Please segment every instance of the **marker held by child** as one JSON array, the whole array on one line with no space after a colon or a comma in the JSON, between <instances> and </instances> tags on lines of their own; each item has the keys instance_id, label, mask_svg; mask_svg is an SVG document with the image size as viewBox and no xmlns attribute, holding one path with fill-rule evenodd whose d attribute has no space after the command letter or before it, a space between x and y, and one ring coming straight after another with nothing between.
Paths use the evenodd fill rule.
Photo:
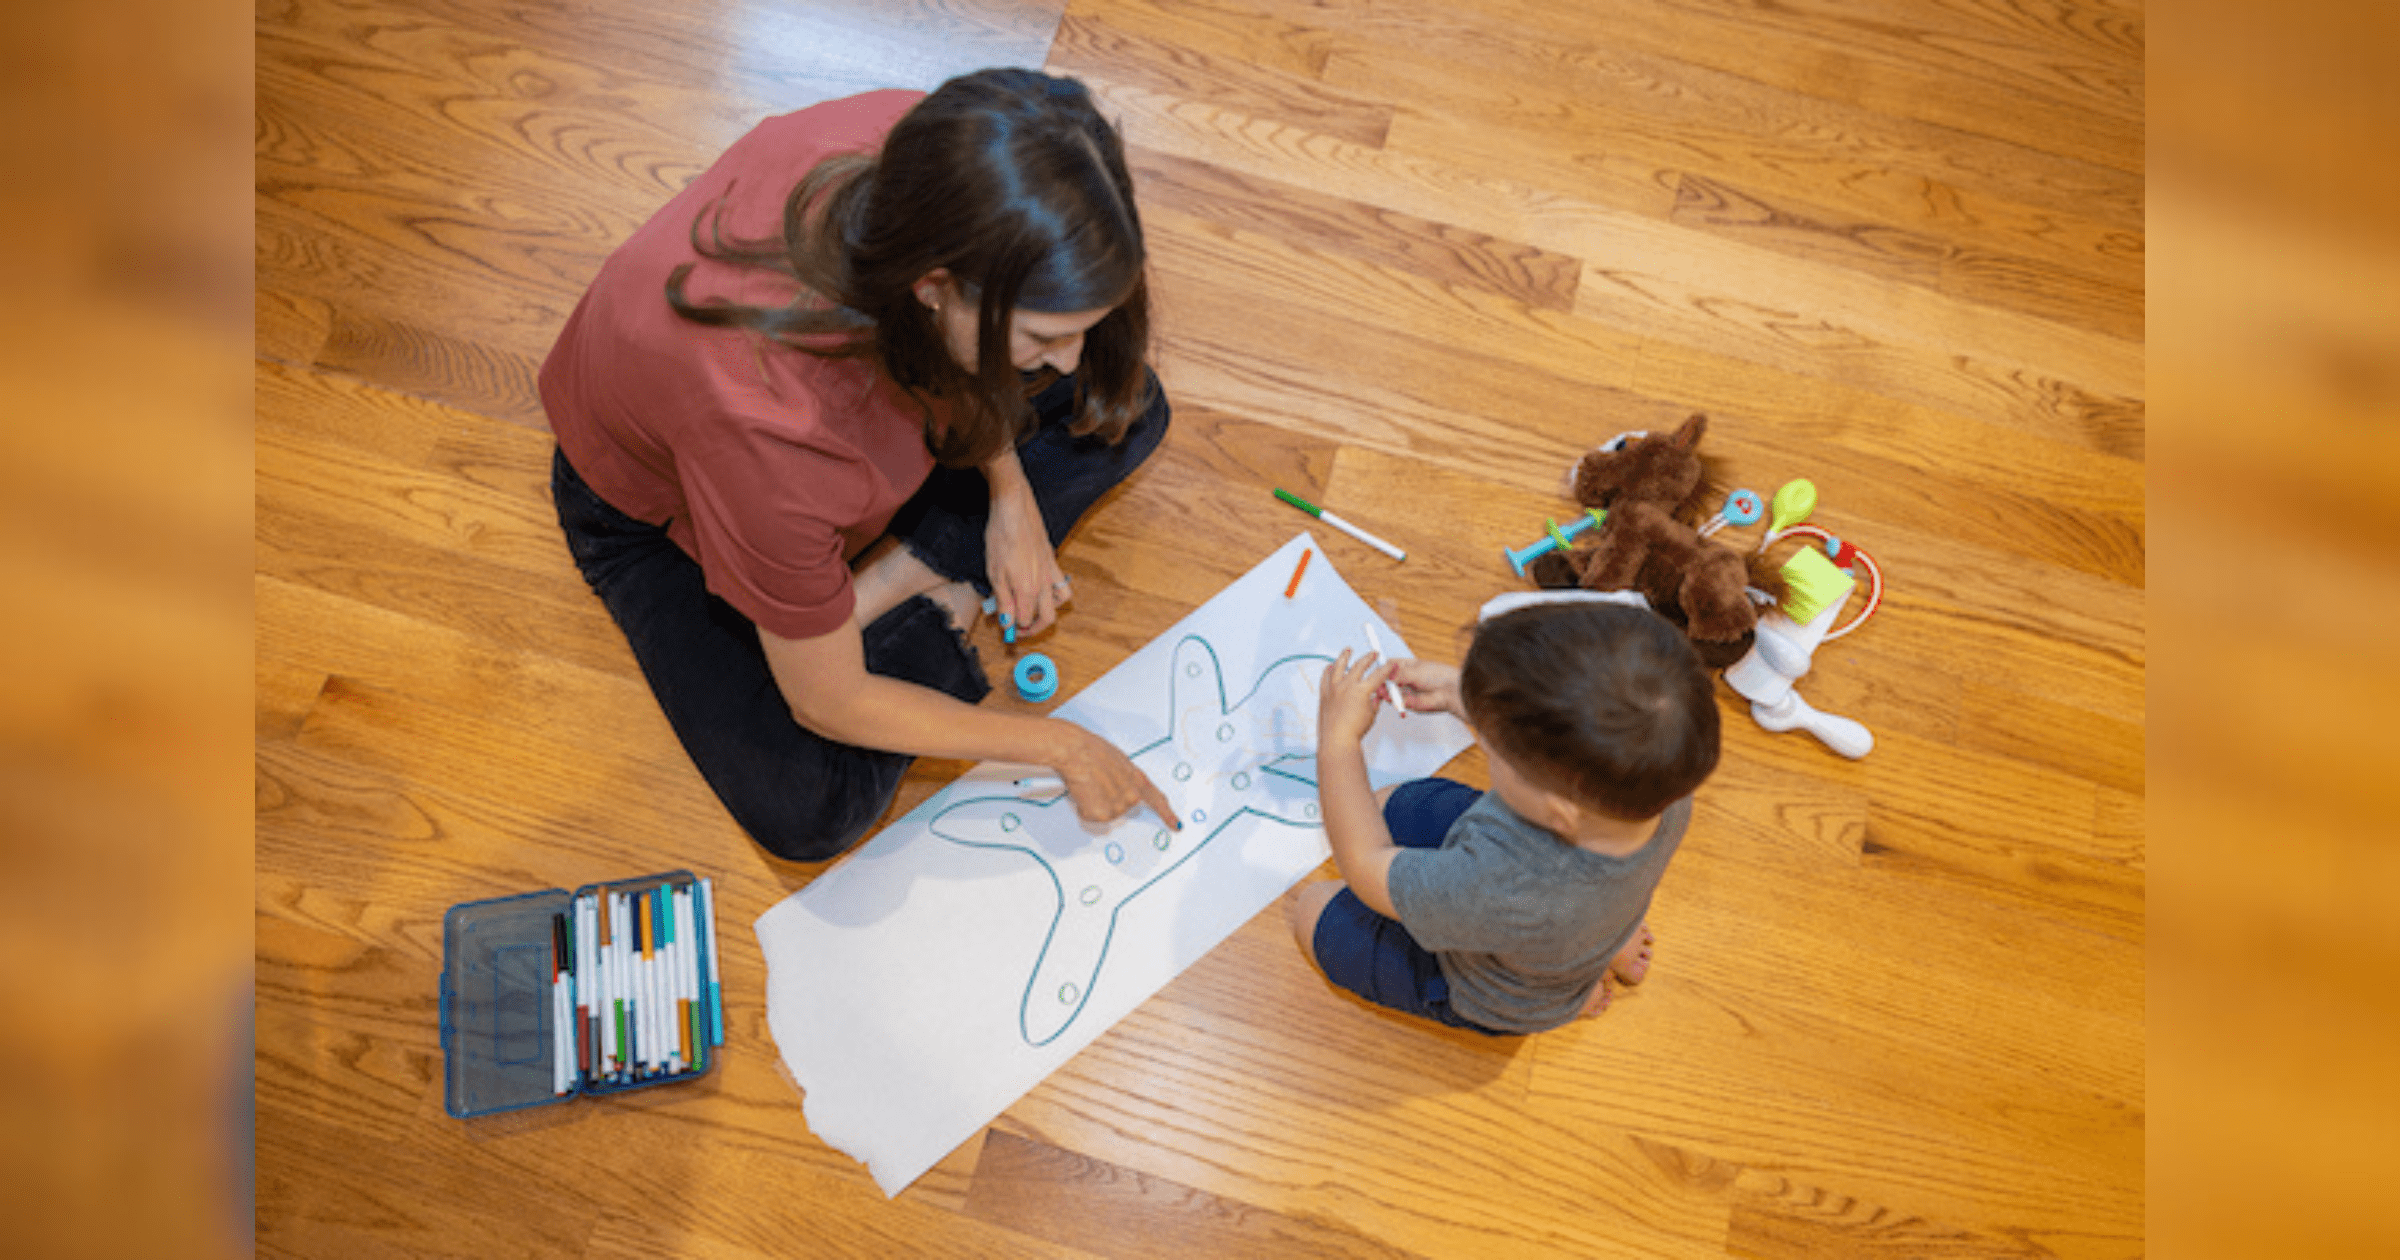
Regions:
<instances>
[{"instance_id":1,"label":"marker held by child","mask_svg":"<svg viewBox=\"0 0 2400 1260\"><path fill-rule=\"evenodd\" d=\"M1387 677L1385 685L1386 696L1401 718L1405 719L1409 712L1397 687L1395 679ZM1376 631L1372 622L1361 623L1368 641L1369 650L1378 656L1382 656L1382 648Z\"/></svg>"}]
</instances>

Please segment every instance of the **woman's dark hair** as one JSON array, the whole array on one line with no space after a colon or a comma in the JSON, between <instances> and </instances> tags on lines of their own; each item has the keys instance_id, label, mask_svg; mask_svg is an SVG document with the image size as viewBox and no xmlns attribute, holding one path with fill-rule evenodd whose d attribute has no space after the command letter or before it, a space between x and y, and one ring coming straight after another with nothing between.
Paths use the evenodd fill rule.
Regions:
<instances>
[{"instance_id":1,"label":"woman's dark hair","mask_svg":"<svg viewBox=\"0 0 2400 1260\"><path fill-rule=\"evenodd\" d=\"M950 402L946 426L928 416L927 446L946 465L980 465L1020 439L1033 423L1026 380L1008 358L1010 322L1015 309L1065 313L1109 309L1086 334L1078 370L1076 433L1116 441L1148 403L1146 249L1120 140L1081 82L1005 67L954 77L907 112L889 132L879 153L831 157L806 174L786 199L781 240L728 240L719 230L721 203L692 225L693 245L704 257L790 275L808 291L788 307L766 308L685 300L686 263L670 276L665 295L679 315L703 324L749 328L799 349L827 356L876 355L895 382ZM934 269L947 269L967 298L978 303L979 362L971 372L953 361L932 312L915 297L914 283Z\"/></svg>"},{"instance_id":2,"label":"woman's dark hair","mask_svg":"<svg viewBox=\"0 0 2400 1260\"><path fill-rule=\"evenodd\" d=\"M1653 612L1616 603L1574 602L1527 606L1495 617L1477 627L1461 670L1461 700L1477 733L1532 782L1606 816L1630 822L1652 818L1698 787L1717 765L1720 748L1719 718L1711 677L1680 630Z\"/></svg>"}]
</instances>

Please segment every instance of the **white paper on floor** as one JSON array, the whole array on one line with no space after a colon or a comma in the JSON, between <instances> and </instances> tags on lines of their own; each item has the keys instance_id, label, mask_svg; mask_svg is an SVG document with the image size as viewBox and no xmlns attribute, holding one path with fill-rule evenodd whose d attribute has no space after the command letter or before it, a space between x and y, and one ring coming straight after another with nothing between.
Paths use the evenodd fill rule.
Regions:
<instances>
[{"instance_id":1,"label":"white paper on floor","mask_svg":"<svg viewBox=\"0 0 2400 1260\"><path fill-rule=\"evenodd\" d=\"M1186 825L1171 832L1147 808L1109 825L1085 826L1063 794L1016 792L1013 779L1047 769L986 762L910 811L755 923L767 965L769 1030L803 1095L806 1121L818 1138L866 1163L886 1196L897 1193L1327 858L1315 783L1316 694L1327 662L1346 647L1366 652L1367 623L1392 652L1410 655L1400 635L1346 585L1306 532L1054 711L1119 745L1163 790ZM1376 787L1432 774L1472 742L1465 725L1445 715L1399 716L1383 708L1364 745ZM1290 599L1284 592L1304 549L1317 551Z\"/></svg>"}]
</instances>

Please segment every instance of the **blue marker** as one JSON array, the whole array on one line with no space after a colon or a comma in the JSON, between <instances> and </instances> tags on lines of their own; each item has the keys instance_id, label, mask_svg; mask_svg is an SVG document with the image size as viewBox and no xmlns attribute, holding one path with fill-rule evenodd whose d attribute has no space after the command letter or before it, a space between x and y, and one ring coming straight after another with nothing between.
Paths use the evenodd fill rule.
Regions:
<instances>
[{"instance_id":1,"label":"blue marker","mask_svg":"<svg viewBox=\"0 0 2400 1260\"><path fill-rule=\"evenodd\" d=\"M996 596L986 596L982 604L983 613L997 614L1005 643L1013 646L1016 636L1015 628L1010 615L998 611Z\"/></svg>"},{"instance_id":2,"label":"blue marker","mask_svg":"<svg viewBox=\"0 0 2400 1260\"><path fill-rule=\"evenodd\" d=\"M705 909L701 933L707 965L706 986L711 1045L724 1045L724 1027L712 882L703 878L698 884Z\"/></svg>"}]
</instances>

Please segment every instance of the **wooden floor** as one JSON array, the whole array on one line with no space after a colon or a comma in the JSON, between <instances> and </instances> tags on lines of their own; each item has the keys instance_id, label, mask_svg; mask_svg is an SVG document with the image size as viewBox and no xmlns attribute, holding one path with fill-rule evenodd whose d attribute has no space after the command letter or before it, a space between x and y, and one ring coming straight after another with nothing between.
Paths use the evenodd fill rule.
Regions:
<instances>
[{"instance_id":1,"label":"wooden floor","mask_svg":"<svg viewBox=\"0 0 2400 1260\"><path fill-rule=\"evenodd\" d=\"M1436 0L714 3L262 0L257 17L256 701L258 1244L274 1256L1308 1255L1534 1256L2134 1256L2144 1236L2144 14L2139 0ZM1151 465L1064 548L1079 600L1047 644L1073 689L1163 630L1304 523L1268 491L1301 491L1408 548L1405 566L1328 535L1331 560L1429 656L1447 657L1476 604L1518 584L1499 555L1538 536L1566 462L1599 439L1703 410L1729 479L1759 489L1813 479L1821 524L1873 552L1890 582L1881 616L1820 654L1803 694L1877 732L1864 762L1758 728L1726 691L1727 755L1655 905L1655 977L1599 1021L1531 1039L1492 1042L1391 1017L1326 988L1269 913L1254 920L894 1201L810 1132L765 1028L762 966L747 923L819 872L767 858L734 828L689 766L556 535L534 369L606 253L755 119L830 97L1007 62L1081 76L1124 129L1140 183L1175 430ZM456 902L680 867L713 873L724 903L730 1053L705 1084L471 1124L445 1116L436 1000L444 909ZM896 808L919 802L961 767L922 764Z\"/></svg>"}]
</instances>

